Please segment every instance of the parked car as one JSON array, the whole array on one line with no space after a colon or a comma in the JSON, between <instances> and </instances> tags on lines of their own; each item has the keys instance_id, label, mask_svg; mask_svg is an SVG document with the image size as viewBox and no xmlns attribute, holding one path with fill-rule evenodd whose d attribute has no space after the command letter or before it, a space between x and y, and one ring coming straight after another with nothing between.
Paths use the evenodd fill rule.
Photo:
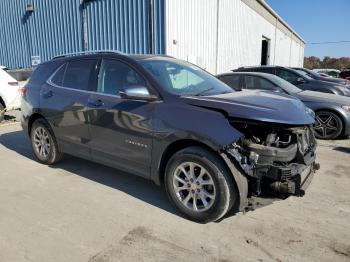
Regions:
<instances>
[{"instance_id":1,"label":"parked car","mask_svg":"<svg viewBox=\"0 0 350 262\"><path fill-rule=\"evenodd\" d=\"M321 75L326 77L330 77L339 78L340 70L335 69L331 69L327 68L329 69L315 69L311 70L313 71L320 74Z\"/></svg>"},{"instance_id":2,"label":"parked car","mask_svg":"<svg viewBox=\"0 0 350 262\"><path fill-rule=\"evenodd\" d=\"M71 154L144 177L164 186L171 201L186 216L196 221L205 222L218 220L230 210L245 210L251 202L251 198L270 192L282 198L291 195L302 196L318 166L315 162L316 143L312 130L314 113L294 98L277 94L266 94L255 91L236 92L213 76L194 65L167 56L137 55L126 55L108 52L95 52L91 53L59 56L38 66L23 92L21 125L30 138L34 154L39 162L50 165L60 161L64 153Z\"/></svg>"},{"instance_id":3,"label":"parked car","mask_svg":"<svg viewBox=\"0 0 350 262\"><path fill-rule=\"evenodd\" d=\"M350 96L350 90L346 86L334 83L331 83L314 79L304 74L302 74L295 70L286 67L276 66L255 66L257 67L251 66L253 67L241 67L235 70L231 70L234 72L258 72L267 73L279 76L294 85L298 86L300 89L305 90L315 91L327 93L332 93L338 95L346 96Z\"/></svg>"},{"instance_id":4,"label":"parked car","mask_svg":"<svg viewBox=\"0 0 350 262\"><path fill-rule=\"evenodd\" d=\"M321 76L322 73L318 73L312 70L305 68L293 67L292 69L296 70L297 71L302 74L304 74L316 80L319 80L333 83L347 86L350 85L350 84L348 81L341 78L329 77L330 76L324 77L326 76Z\"/></svg>"},{"instance_id":5,"label":"parked car","mask_svg":"<svg viewBox=\"0 0 350 262\"><path fill-rule=\"evenodd\" d=\"M19 85L16 79L15 79L2 69L0 69L0 122L4 119L5 110L10 110L19 109L20 107L20 102Z\"/></svg>"},{"instance_id":6,"label":"parked car","mask_svg":"<svg viewBox=\"0 0 350 262\"><path fill-rule=\"evenodd\" d=\"M339 75L339 77L346 79L350 79L350 69L346 69L348 70L343 70Z\"/></svg>"},{"instance_id":7,"label":"parked car","mask_svg":"<svg viewBox=\"0 0 350 262\"><path fill-rule=\"evenodd\" d=\"M315 111L316 115L316 122L314 128L316 137L320 139L335 139L341 136L346 136L350 135L350 98L337 95L305 90L305 91L300 89L281 78L271 74L248 72L237 72L233 73L222 74L217 76L219 79L237 91L244 89L255 90L263 90L286 94L293 96L301 100L308 107Z\"/></svg>"}]
</instances>

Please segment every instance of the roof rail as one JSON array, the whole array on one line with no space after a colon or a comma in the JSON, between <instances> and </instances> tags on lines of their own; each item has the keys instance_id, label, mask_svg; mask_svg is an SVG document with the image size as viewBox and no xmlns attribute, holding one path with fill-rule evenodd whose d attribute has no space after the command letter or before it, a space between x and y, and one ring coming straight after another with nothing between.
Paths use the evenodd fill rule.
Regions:
<instances>
[{"instance_id":1,"label":"roof rail","mask_svg":"<svg viewBox=\"0 0 350 262\"><path fill-rule=\"evenodd\" d=\"M70 53L59 55L52 58L55 59L65 57L69 57L82 55L97 54L106 53L121 54L121 55L125 54L125 53L115 50L90 50L88 51L84 51L80 52Z\"/></svg>"}]
</instances>

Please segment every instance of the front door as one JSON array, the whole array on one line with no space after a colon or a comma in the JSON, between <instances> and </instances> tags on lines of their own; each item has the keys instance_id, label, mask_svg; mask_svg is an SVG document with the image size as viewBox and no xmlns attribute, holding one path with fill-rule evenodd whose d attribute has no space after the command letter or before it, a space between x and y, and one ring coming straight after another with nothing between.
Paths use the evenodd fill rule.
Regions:
<instances>
[{"instance_id":1,"label":"front door","mask_svg":"<svg viewBox=\"0 0 350 262\"><path fill-rule=\"evenodd\" d=\"M154 107L154 103L145 101L126 99L122 99L119 95L119 91L127 88L131 86L147 86L146 82L140 74L127 64L119 60L111 59L102 59L98 76L97 92L89 97L89 111L91 140L89 144L91 149L92 159L98 162L146 177L150 175L151 152L152 146L152 130L151 121Z\"/></svg>"}]
</instances>

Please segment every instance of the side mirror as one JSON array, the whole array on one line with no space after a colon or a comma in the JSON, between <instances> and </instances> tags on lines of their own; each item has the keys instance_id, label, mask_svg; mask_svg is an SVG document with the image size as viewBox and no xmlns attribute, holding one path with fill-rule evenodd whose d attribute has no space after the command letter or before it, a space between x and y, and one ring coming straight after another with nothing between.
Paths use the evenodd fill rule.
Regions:
<instances>
[{"instance_id":1,"label":"side mirror","mask_svg":"<svg viewBox=\"0 0 350 262\"><path fill-rule=\"evenodd\" d=\"M301 84L306 82L304 78L300 77L298 79L297 77L296 84Z\"/></svg>"},{"instance_id":2,"label":"side mirror","mask_svg":"<svg viewBox=\"0 0 350 262\"><path fill-rule=\"evenodd\" d=\"M150 94L147 88L143 86L132 86L120 91L119 92L120 97L124 99L131 99L140 100L153 101L158 100L158 97L154 95Z\"/></svg>"}]
</instances>

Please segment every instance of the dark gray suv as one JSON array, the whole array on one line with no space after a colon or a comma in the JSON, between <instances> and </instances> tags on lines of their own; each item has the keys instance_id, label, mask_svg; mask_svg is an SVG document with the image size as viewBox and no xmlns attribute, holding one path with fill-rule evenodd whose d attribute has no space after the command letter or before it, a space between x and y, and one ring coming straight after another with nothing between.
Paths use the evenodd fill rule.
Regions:
<instances>
[{"instance_id":1,"label":"dark gray suv","mask_svg":"<svg viewBox=\"0 0 350 262\"><path fill-rule=\"evenodd\" d=\"M256 197L269 196L284 198L291 195L302 196L318 166L315 162L316 143L312 129L314 114L299 101L292 97L252 91L236 92L213 76L193 65L170 57L145 55L128 55L112 52L92 52L87 54L77 54L60 56L38 66L28 84L22 91L22 126L31 139L33 151L39 162L51 165L62 159L64 153L87 159L144 177L164 186L171 202L184 214L191 219L201 222L215 221L221 218L230 210L239 211L250 207Z\"/></svg>"}]
</instances>

